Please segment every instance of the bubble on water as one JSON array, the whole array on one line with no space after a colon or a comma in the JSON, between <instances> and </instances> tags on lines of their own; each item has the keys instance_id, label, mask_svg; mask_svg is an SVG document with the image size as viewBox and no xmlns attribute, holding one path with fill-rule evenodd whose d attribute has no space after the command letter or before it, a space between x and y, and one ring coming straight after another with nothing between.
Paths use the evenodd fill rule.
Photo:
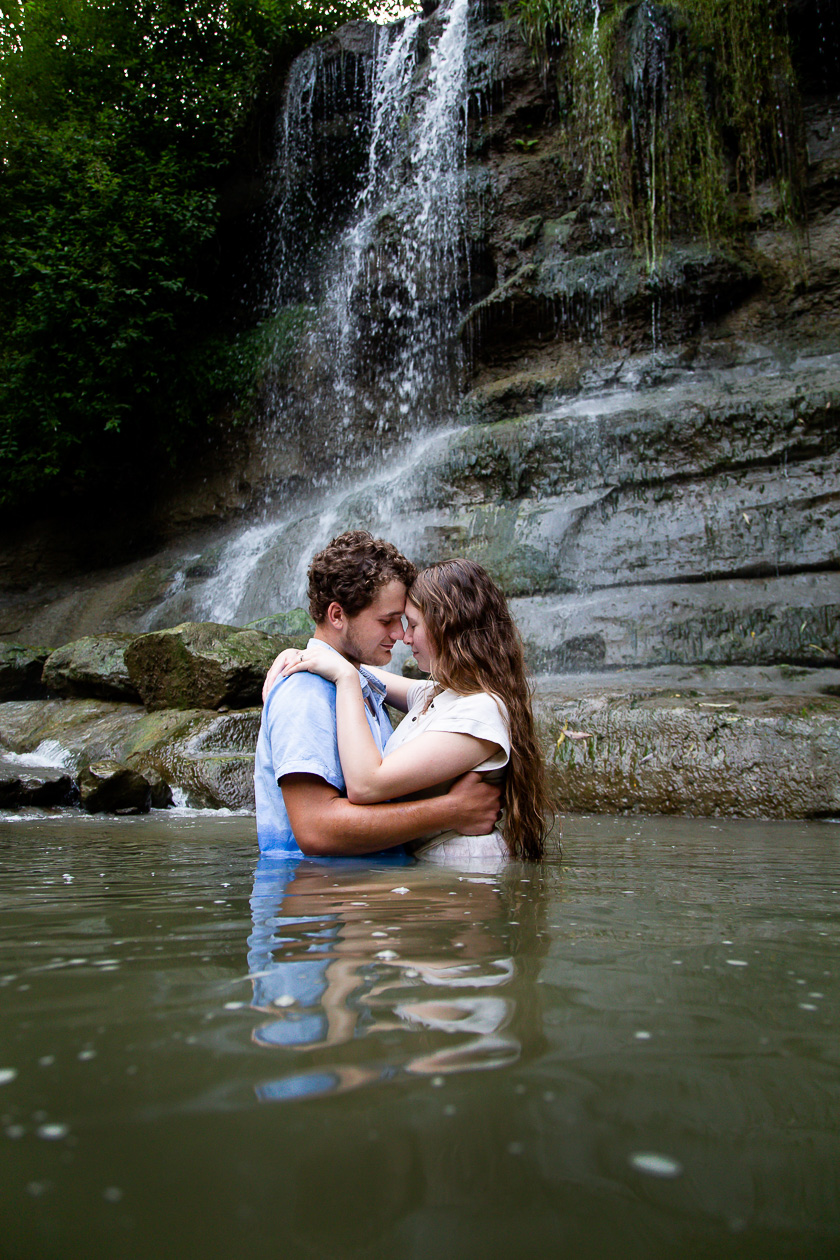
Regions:
<instances>
[{"instance_id":1,"label":"bubble on water","mask_svg":"<svg viewBox=\"0 0 840 1260\"><path fill-rule=\"evenodd\" d=\"M64 873L62 877L65 883L72 883L74 879L73 875L68 873Z\"/></svg>"},{"instance_id":2,"label":"bubble on water","mask_svg":"<svg viewBox=\"0 0 840 1260\"><path fill-rule=\"evenodd\" d=\"M404 972L405 977L410 978L416 978L419 974L417 970L413 968L407 968Z\"/></svg>"},{"instance_id":3,"label":"bubble on water","mask_svg":"<svg viewBox=\"0 0 840 1260\"><path fill-rule=\"evenodd\" d=\"M649 1031L643 1030L637 1030L634 1034L634 1038L641 1041L646 1041L651 1039L652 1035Z\"/></svg>"},{"instance_id":4,"label":"bubble on water","mask_svg":"<svg viewBox=\"0 0 840 1260\"><path fill-rule=\"evenodd\" d=\"M113 1186L111 1187L107 1187L103 1192L103 1197L107 1202L114 1203L120 1202L124 1196L124 1192L118 1187Z\"/></svg>"},{"instance_id":5,"label":"bubble on water","mask_svg":"<svg viewBox=\"0 0 840 1260\"><path fill-rule=\"evenodd\" d=\"M750 964L745 960L732 958L733 959L726 959L726 964L735 967L746 967Z\"/></svg>"},{"instance_id":6,"label":"bubble on water","mask_svg":"<svg viewBox=\"0 0 840 1260\"><path fill-rule=\"evenodd\" d=\"M452 1104L447 1104L443 1109L443 1114L447 1116L453 1116L457 1114L457 1108Z\"/></svg>"},{"instance_id":7,"label":"bubble on water","mask_svg":"<svg viewBox=\"0 0 840 1260\"><path fill-rule=\"evenodd\" d=\"M799 1008L805 1011L817 1011L818 1009L817 1005L813 1003L799 1003Z\"/></svg>"},{"instance_id":8,"label":"bubble on water","mask_svg":"<svg viewBox=\"0 0 840 1260\"><path fill-rule=\"evenodd\" d=\"M820 999L824 998L824 994L822 992L814 991L810 991L808 995L811 998L816 999Z\"/></svg>"},{"instance_id":9,"label":"bubble on water","mask_svg":"<svg viewBox=\"0 0 840 1260\"><path fill-rule=\"evenodd\" d=\"M682 1174L682 1165L676 1160L669 1156L653 1152L637 1152L630 1155L629 1162L636 1170L652 1176L664 1178L675 1178Z\"/></svg>"},{"instance_id":10,"label":"bubble on water","mask_svg":"<svg viewBox=\"0 0 840 1260\"><path fill-rule=\"evenodd\" d=\"M0 1068L0 1085L8 1083L15 1079L17 1077L18 1073L17 1069L13 1068Z\"/></svg>"},{"instance_id":11,"label":"bubble on water","mask_svg":"<svg viewBox=\"0 0 840 1260\"><path fill-rule=\"evenodd\" d=\"M442 1087L445 1083L445 1077L437 1075L432 1077L430 1082L432 1086L438 1088Z\"/></svg>"},{"instance_id":12,"label":"bubble on water","mask_svg":"<svg viewBox=\"0 0 840 1260\"><path fill-rule=\"evenodd\" d=\"M387 933L383 931L375 931L370 934L374 938L387 938Z\"/></svg>"},{"instance_id":13,"label":"bubble on water","mask_svg":"<svg viewBox=\"0 0 840 1260\"><path fill-rule=\"evenodd\" d=\"M93 1049L84 1049L77 1056L80 1061L89 1061L96 1058L97 1052Z\"/></svg>"},{"instance_id":14,"label":"bubble on water","mask_svg":"<svg viewBox=\"0 0 840 1260\"><path fill-rule=\"evenodd\" d=\"M50 1187L50 1183L46 1182L30 1181L26 1187L27 1193L34 1197L39 1197L46 1193Z\"/></svg>"},{"instance_id":15,"label":"bubble on water","mask_svg":"<svg viewBox=\"0 0 840 1260\"><path fill-rule=\"evenodd\" d=\"M15 1139L21 1138L25 1133L25 1126L18 1124L13 1124L5 1127L5 1133L8 1138Z\"/></svg>"},{"instance_id":16,"label":"bubble on water","mask_svg":"<svg viewBox=\"0 0 840 1260\"><path fill-rule=\"evenodd\" d=\"M524 1153L524 1144L520 1142L515 1141L508 1144L507 1151L511 1156L518 1156Z\"/></svg>"},{"instance_id":17,"label":"bubble on water","mask_svg":"<svg viewBox=\"0 0 840 1260\"><path fill-rule=\"evenodd\" d=\"M279 996L272 1001L274 1005L282 1008L289 1007L295 1004L295 997L289 994L285 994Z\"/></svg>"},{"instance_id":18,"label":"bubble on water","mask_svg":"<svg viewBox=\"0 0 840 1260\"><path fill-rule=\"evenodd\" d=\"M390 890L395 894L404 895L410 893L410 888L403 886L399 886L401 887L396 887Z\"/></svg>"},{"instance_id":19,"label":"bubble on water","mask_svg":"<svg viewBox=\"0 0 840 1260\"><path fill-rule=\"evenodd\" d=\"M377 952L375 956L378 959L385 961L392 961L398 959L398 954L392 950L382 950Z\"/></svg>"},{"instance_id":20,"label":"bubble on water","mask_svg":"<svg viewBox=\"0 0 840 1260\"><path fill-rule=\"evenodd\" d=\"M46 1123L40 1125L36 1131L38 1136L43 1139L52 1141L64 1139L69 1134L69 1125L60 1123Z\"/></svg>"},{"instance_id":21,"label":"bubble on water","mask_svg":"<svg viewBox=\"0 0 840 1260\"><path fill-rule=\"evenodd\" d=\"M224 1009L229 1010L238 1010L245 1007L247 1003L240 1001L231 1001L224 1004Z\"/></svg>"}]
</instances>

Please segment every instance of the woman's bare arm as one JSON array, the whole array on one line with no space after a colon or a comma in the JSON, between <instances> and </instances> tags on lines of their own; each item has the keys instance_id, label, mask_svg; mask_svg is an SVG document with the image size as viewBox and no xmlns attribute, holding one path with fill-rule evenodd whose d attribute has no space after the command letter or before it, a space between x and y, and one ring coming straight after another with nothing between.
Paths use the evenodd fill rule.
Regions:
<instances>
[{"instance_id":1,"label":"woman's bare arm","mask_svg":"<svg viewBox=\"0 0 840 1260\"><path fill-rule=\"evenodd\" d=\"M335 683L338 749L349 802L356 804L374 804L393 800L454 779L479 765L500 747L497 743L466 734L445 732L426 732L382 759L368 723L359 671L337 652L311 648L285 669L286 674L308 669Z\"/></svg>"}]
</instances>

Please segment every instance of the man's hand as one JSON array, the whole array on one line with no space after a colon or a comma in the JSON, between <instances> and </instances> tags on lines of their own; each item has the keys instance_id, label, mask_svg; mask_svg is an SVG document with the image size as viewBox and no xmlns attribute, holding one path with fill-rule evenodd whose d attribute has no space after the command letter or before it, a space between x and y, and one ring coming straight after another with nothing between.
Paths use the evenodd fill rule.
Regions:
<instances>
[{"instance_id":1,"label":"man's hand","mask_svg":"<svg viewBox=\"0 0 840 1260\"><path fill-rule=\"evenodd\" d=\"M454 809L454 818L451 828L467 835L485 835L493 831L501 815L500 799L501 795L500 786L485 782L476 771L469 771L458 779L448 793L446 799Z\"/></svg>"}]
</instances>

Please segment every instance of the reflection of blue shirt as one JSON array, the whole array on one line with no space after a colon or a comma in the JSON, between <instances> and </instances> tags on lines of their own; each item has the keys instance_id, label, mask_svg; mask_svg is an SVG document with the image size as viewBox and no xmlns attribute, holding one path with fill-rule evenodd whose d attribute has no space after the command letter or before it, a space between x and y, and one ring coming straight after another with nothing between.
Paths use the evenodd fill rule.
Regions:
<instances>
[{"instance_id":1,"label":"reflection of blue shirt","mask_svg":"<svg viewBox=\"0 0 840 1260\"><path fill-rule=\"evenodd\" d=\"M261 855L255 871L251 905L253 928L248 940L248 964L253 986L253 1006L272 1015L252 1031L253 1041L263 1047L280 1050L325 1044L329 1022L323 1000L327 985L327 971L344 923L336 907L327 904L316 916L296 913L295 878L298 873L326 867L343 871L359 871L364 875L393 863L410 863L401 847L372 858L326 859ZM271 1066L277 1075L258 1086L256 1093L261 1100L288 1099L329 1092L339 1085L335 1072L302 1067L300 1062L280 1058Z\"/></svg>"},{"instance_id":2,"label":"reflection of blue shirt","mask_svg":"<svg viewBox=\"0 0 840 1260\"><path fill-rule=\"evenodd\" d=\"M255 763L255 788L257 831L260 849L263 853L300 855L301 851L292 831L279 782L284 775L304 773L317 776L346 795L338 750L336 716L336 689L333 683L311 673L298 673L277 682L270 693L263 710ZM361 673L363 697L374 705L375 714L365 705L368 722L381 753L393 729L384 707L385 687L362 667Z\"/></svg>"}]
</instances>

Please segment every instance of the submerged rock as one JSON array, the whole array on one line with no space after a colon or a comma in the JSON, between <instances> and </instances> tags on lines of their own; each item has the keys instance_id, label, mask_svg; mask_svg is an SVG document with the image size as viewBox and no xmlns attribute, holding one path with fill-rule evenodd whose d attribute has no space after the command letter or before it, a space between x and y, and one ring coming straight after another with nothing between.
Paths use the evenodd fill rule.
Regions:
<instances>
[{"instance_id":1,"label":"submerged rock","mask_svg":"<svg viewBox=\"0 0 840 1260\"><path fill-rule=\"evenodd\" d=\"M276 638L254 629L243 629L219 623L186 623L172 628L136 637L126 652L126 663L132 681L147 709L241 708L260 703L262 686L266 672L280 649Z\"/></svg>"},{"instance_id":2,"label":"submerged rock","mask_svg":"<svg viewBox=\"0 0 840 1260\"><path fill-rule=\"evenodd\" d=\"M147 813L151 807L152 788L147 778L120 762L109 759L93 763L83 769L79 775L80 806L88 813L112 813L122 815Z\"/></svg>"},{"instance_id":3,"label":"submerged rock","mask_svg":"<svg viewBox=\"0 0 840 1260\"><path fill-rule=\"evenodd\" d=\"M42 680L48 690L69 696L137 702L140 696L129 675L125 659L125 652L136 636L128 633L110 632L99 635L86 636L58 648L49 655L44 666Z\"/></svg>"},{"instance_id":4,"label":"submerged rock","mask_svg":"<svg viewBox=\"0 0 840 1260\"><path fill-rule=\"evenodd\" d=\"M60 770L47 767L36 767L22 771L5 766L0 766L0 808L5 809L32 806L44 808L74 804L79 798L78 788L71 776Z\"/></svg>"}]
</instances>

